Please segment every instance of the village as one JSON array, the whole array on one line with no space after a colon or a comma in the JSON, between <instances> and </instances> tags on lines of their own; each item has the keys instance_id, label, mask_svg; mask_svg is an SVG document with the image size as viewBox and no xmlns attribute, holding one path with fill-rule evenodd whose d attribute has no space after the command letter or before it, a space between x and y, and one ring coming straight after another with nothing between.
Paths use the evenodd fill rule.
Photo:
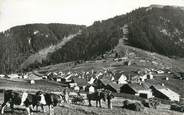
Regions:
<instances>
[{"instance_id":1,"label":"village","mask_svg":"<svg viewBox=\"0 0 184 115\"><path fill-rule=\"evenodd\" d=\"M182 104L184 100L183 94L177 92L167 86L167 82L171 79L175 79L183 81L184 77L179 73L174 75L170 70L166 69L147 68L135 69L135 68L125 71L128 69L119 70L121 69L100 68L102 69L90 69L84 70L86 69L74 70L63 70L65 71L60 70L49 72L43 72L33 71L31 72L18 74L0 75L0 78L9 80L18 81L22 81L26 80L30 85L34 85L39 84L39 80L47 81L51 81L62 85L61 92L64 88L68 88L71 92L70 95L77 95L77 93L81 93L83 95L89 92L93 93L100 89L104 89L112 92L115 97L119 97L128 99L141 101L146 100L152 102L152 100L156 100L157 102L172 105L169 109L173 109L177 111L182 112L183 108ZM132 62L126 60L123 66L125 67L131 68ZM113 62L119 63L124 59L120 58L118 59L113 59ZM98 63L100 63L99 65L105 61L99 59ZM144 62L141 59L140 63ZM91 63L90 61L85 63Z\"/></svg>"}]
</instances>

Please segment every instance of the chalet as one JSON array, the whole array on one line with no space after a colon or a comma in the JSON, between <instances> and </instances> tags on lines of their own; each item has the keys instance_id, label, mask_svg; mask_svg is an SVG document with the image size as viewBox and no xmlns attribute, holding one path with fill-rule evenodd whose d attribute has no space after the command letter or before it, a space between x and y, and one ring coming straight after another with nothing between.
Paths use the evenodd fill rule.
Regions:
<instances>
[{"instance_id":1,"label":"chalet","mask_svg":"<svg viewBox=\"0 0 184 115\"><path fill-rule=\"evenodd\" d=\"M106 85L106 89L107 89L111 91L116 93L120 93L120 89L123 85L122 84L110 83Z\"/></svg>"},{"instance_id":2,"label":"chalet","mask_svg":"<svg viewBox=\"0 0 184 115\"><path fill-rule=\"evenodd\" d=\"M62 78L61 77L57 77L56 80L57 82L61 82L62 80Z\"/></svg>"},{"instance_id":3,"label":"chalet","mask_svg":"<svg viewBox=\"0 0 184 115\"><path fill-rule=\"evenodd\" d=\"M74 91L78 91L76 92L80 91L80 87L79 86L75 86L74 89Z\"/></svg>"},{"instance_id":4,"label":"chalet","mask_svg":"<svg viewBox=\"0 0 184 115\"><path fill-rule=\"evenodd\" d=\"M7 77L11 79L17 78L21 77L17 74L9 74Z\"/></svg>"},{"instance_id":5,"label":"chalet","mask_svg":"<svg viewBox=\"0 0 184 115\"><path fill-rule=\"evenodd\" d=\"M147 74L140 76L140 80L143 82L148 78L147 75Z\"/></svg>"},{"instance_id":6,"label":"chalet","mask_svg":"<svg viewBox=\"0 0 184 115\"><path fill-rule=\"evenodd\" d=\"M43 78L41 79L47 79L49 78L45 75L41 77Z\"/></svg>"},{"instance_id":7,"label":"chalet","mask_svg":"<svg viewBox=\"0 0 184 115\"><path fill-rule=\"evenodd\" d=\"M95 87L92 85L88 85L85 89L85 91L89 93L90 95L90 93L94 93L95 91Z\"/></svg>"},{"instance_id":8,"label":"chalet","mask_svg":"<svg viewBox=\"0 0 184 115\"><path fill-rule=\"evenodd\" d=\"M159 98L173 101L179 101L180 99L180 95L177 93L168 88L163 85L162 85L156 84L158 85L153 85L150 87L152 90L154 96Z\"/></svg>"},{"instance_id":9,"label":"chalet","mask_svg":"<svg viewBox=\"0 0 184 115\"><path fill-rule=\"evenodd\" d=\"M153 76L151 72L149 73L147 73L141 76L140 77L140 81L144 81L143 82L147 79L153 79Z\"/></svg>"},{"instance_id":10,"label":"chalet","mask_svg":"<svg viewBox=\"0 0 184 115\"><path fill-rule=\"evenodd\" d=\"M121 73L116 73L114 77L114 81L118 84L127 84L127 79L126 75L125 75Z\"/></svg>"},{"instance_id":11,"label":"chalet","mask_svg":"<svg viewBox=\"0 0 184 115\"><path fill-rule=\"evenodd\" d=\"M131 71L129 72L128 70L127 72L123 72L123 74L127 77L127 81L133 83L139 83L140 81L140 77L139 77L137 72L135 71Z\"/></svg>"},{"instance_id":12,"label":"chalet","mask_svg":"<svg viewBox=\"0 0 184 115\"><path fill-rule=\"evenodd\" d=\"M95 78L91 77L89 81L88 82L89 84L93 84L95 80Z\"/></svg>"},{"instance_id":13,"label":"chalet","mask_svg":"<svg viewBox=\"0 0 184 115\"><path fill-rule=\"evenodd\" d=\"M30 80L30 84L35 84L35 80Z\"/></svg>"},{"instance_id":14,"label":"chalet","mask_svg":"<svg viewBox=\"0 0 184 115\"><path fill-rule=\"evenodd\" d=\"M147 98L152 98L153 97L152 94L151 90L147 84L145 83L134 83L130 84L126 84L121 87L120 90L121 93L126 93L142 97Z\"/></svg>"},{"instance_id":15,"label":"chalet","mask_svg":"<svg viewBox=\"0 0 184 115\"><path fill-rule=\"evenodd\" d=\"M43 78L39 76L38 76L35 74L31 72L26 74L22 77L25 79L34 80L41 80Z\"/></svg>"},{"instance_id":16,"label":"chalet","mask_svg":"<svg viewBox=\"0 0 184 115\"><path fill-rule=\"evenodd\" d=\"M72 88L73 88L78 85L76 84L78 83L71 82L73 83L69 83L69 87Z\"/></svg>"},{"instance_id":17,"label":"chalet","mask_svg":"<svg viewBox=\"0 0 184 115\"><path fill-rule=\"evenodd\" d=\"M157 70L157 72L156 70L157 74L163 74L165 72L162 70Z\"/></svg>"},{"instance_id":18,"label":"chalet","mask_svg":"<svg viewBox=\"0 0 184 115\"><path fill-rule=\"evenodd\" d=\"M65 81L68 82L72 82L72 81L75 76L72 74L67 75L65 77Z\"/></svg>"},{"instance_id":19,"label":"chalet","mask_svg":"<svg viewBox=\"0 0 184 115\"><path fill-rule=\"evenodd\" d=\"M153 74L150 72L151 73L147 74L147 79L153 79Z\"/></svg>"},{"instance_id":20,"label":"chalet","mask_svg":"<svg viewBox=\"0 0 184 115\"><path fill-rule=\"evenodd\" d=\"M141 81L141 79L139 75L137 75L130 78L130 83L140 83Z\"/></svg>"}]
</instances>

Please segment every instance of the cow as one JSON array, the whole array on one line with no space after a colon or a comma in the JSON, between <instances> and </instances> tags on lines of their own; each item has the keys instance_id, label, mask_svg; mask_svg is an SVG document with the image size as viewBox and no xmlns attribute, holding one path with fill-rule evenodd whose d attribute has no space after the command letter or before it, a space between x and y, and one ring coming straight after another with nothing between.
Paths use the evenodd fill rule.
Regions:
<instances>
[{"instance_id":1,"label":"cow","mask_svg":"<svg viewBox=\"0 0 184 115\"><path fill-rule=\"evenodd\" d=\"M4 110L8 102L10 105L11 110L13 113L14 109L14 105L20 105L26 107L27 114L30 115L31 113L31 104L34 108L35 104L36 106L39 99L39 96L38 96L34 94L30 94L26 92L21 92L10 90L5 90L4 93L4 101L1 107L1 114L4 114Z\"/></svg>"},{"instance_id":2,"label":"cow","mask_svg":"<svg viewBox=\"0 0 184 115\"><path fill-rule=\"evenodd\" d=\"M57 106L58 103L61 103L61 101L63 98L64 97L59 94L51 93L45 93L41 91L38 91L36 94L36 96L40 96L38 100L37 98L37 103L36 107L38 111L38 106L41 106L42 111L44 112L44 106L48 106L49 108L49 109L50 115L53 109L53 107Z\"/></svg>"}]
</instances>

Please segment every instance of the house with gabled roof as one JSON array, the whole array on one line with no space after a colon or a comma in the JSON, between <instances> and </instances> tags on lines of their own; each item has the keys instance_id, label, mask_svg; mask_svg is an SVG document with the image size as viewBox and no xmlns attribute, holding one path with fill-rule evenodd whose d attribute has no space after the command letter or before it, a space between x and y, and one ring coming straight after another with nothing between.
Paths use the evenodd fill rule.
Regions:
<instances>
[{"instance_id":1,"label":"house with gabled roof","mask_svg":"<svg viewBox=\"0 0 184 115\"><path fill-rule=\"evenodd\" d=\"M116 82L118 84L127 84L127 76L122 73L116 73L114 76L114 82Z\"/></svg>"},{"instance_id":2,"label":"house with gabled roof","mask_svg":"<svg viewBox=\"0 0 184 115\"><path fill-rule=\"evenodd\" d=\"M150 87L152 90L154 96L159 98L173 101L180 101L180 95L179 94L175 92L163 85L157 84L158 85L153 85Z\"/></svg>"},{"instance_id":3,"label":"house with gabled roof","mask_svg":"<svg viewBox=\"0 0 184 115\"><path fill-rule=\"evenodd\" d=\"M152 98L153 97L152 92L148 85L145 83L129 83L131 84L126 84L121 87L120 90L121 93L126 93L138 96L145 98Z\"/></svg>"}]
</instances>

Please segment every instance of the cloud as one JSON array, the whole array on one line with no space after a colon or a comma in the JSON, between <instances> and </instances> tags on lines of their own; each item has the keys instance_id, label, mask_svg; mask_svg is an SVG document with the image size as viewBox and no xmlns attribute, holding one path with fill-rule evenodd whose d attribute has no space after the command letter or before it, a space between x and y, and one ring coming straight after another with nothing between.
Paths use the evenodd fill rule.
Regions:
<instances>
[{"instance_id":1,"label":"cloud","mask_svg":"<svg viewBox=\"0 0 184 115\"><path fill-rule=\"evenodd\" d=\"M0 31L5 30L13 26L26 24L29 23L64 23L83 24L88 25L92 24L95 20L101 20L109 18L118 15L123 14L139 7L143 6L147 6L151 4L175 5L179 5L183 4L184 6L184 0L127 0L75 0L0 0L0 9L1 13L0 20Z\"/></svg>"}]
</instances>

